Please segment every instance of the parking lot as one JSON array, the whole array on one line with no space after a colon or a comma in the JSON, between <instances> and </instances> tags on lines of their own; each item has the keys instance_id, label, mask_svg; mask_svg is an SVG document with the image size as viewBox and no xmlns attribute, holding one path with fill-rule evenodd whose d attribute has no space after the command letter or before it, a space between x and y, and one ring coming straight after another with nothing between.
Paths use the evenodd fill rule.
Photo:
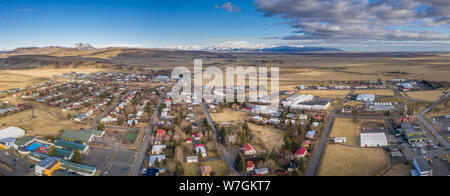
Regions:
<instances>
[{"instance_id":1,"label":"parking lot","mask_svg":"<svg viewBox=\"0 0 450 196\"><path fill-rule=\"evenodd\" d=\"M123 150L119 149L109 148L94 147L91 151L86 158L86 164L88 165L95 166L98 170L102 170L100 175L107 176L128 176L135 160L136 152L131 150Z\"/></svg>"},{"instance_id":2,"label":"parking lot","mask_svg":"<svg viewBox=\"0 0 450 196\"><path fill-rule=\"evenodd\" d=\"M10 171L2 167L0 167L0 175L13 176L27 176L32 173L34 172L34 166L25 159L19 158L21 157L16 157L15 155L10 153L6 153L6 151L0 151L0 162L4 164L6 164L10 167L13 168L13 171Z\"/></svg>"}]
</instances>

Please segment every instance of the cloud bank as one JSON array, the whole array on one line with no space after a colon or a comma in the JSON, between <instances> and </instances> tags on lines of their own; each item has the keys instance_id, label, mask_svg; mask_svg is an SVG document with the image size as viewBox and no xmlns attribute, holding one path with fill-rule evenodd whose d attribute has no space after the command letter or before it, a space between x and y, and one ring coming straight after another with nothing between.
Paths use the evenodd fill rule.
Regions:
<instances>
[{"instance_id":1,"label":"cloud bank","mask_svg":"<svg viewBox=\"0 0 450 196\"><path fill-rule=\"evenodd\" d=\"M258 11L262 13L267 17L279 16L285 19L294 30L292 34L276 38L287 40L326 40L330 41L369 40L410 41L435 41L439 40L446 41L450 40L449 30L450 16L450 0L255 0L254 3Z\"/></svg>"}]
</instances>

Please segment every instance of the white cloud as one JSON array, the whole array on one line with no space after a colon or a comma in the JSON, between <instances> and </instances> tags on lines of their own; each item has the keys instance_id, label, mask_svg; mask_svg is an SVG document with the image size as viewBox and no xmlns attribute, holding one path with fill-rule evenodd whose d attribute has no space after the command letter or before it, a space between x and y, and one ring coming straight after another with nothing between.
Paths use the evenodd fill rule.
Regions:
<instances>
[{"instance_id":1,"label":"white cloud","mask_svg":"<svg viewBox=\"0 0 450 196\"><path fill-rule=\"evenodd\" d=\"M229 12L238 12L242 11L242 8L238 7L238 6L233 4L230 2L226 2L220 6L216 5L215 8L218 9L223 9Z\"/></svg>"}]
</instances>

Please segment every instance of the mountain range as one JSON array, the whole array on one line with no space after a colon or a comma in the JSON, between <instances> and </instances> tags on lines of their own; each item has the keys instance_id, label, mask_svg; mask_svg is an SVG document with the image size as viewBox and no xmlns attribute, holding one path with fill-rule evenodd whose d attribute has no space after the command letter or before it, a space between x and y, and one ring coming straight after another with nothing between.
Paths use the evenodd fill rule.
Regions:
<instances>
[{"instance_id":1,"label":"mountain range","mask_svg":"<svg viewBox=\"0 0 450 196\"><path fill-rule=\"evenodd\" d=\"M221 52L219 51L228 52L322 52L331 51L335 52L340 51L344 51L337 48L324 47L302 46L290 46L276 45L256 43L252 43L244 41L228 41L217 45L218 46L180 46L175 48L179 50L196 51L216 51Z\"/></svg>"}]
</instances>

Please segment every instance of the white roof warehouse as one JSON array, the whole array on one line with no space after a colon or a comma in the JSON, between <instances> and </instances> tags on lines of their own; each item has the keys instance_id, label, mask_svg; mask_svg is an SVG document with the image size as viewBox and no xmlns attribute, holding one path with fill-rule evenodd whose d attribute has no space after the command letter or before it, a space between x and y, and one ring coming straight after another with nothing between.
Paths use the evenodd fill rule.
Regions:
<instances>
[{"instance_id":1,"label":"white roof warehouse","mask_svg":"<svg viewBox=\"0 0 450 196\"><path fill-rule=\"evenodd\" d=\"M8 127L8 128L1 130L0 131L0 139L11 138L16 138L16 139L25 135L25 130L22 129L17 127Z\"/></svg>"},{"instance_id":2,"label":"white roof warehouse","mask_svg":"<svg viewBox=\"0 0 450 196\"><path fill-rule=\"evenodd\" d=\"M361 143L361 147L378 147L387 146L387 140L385 134L386 133L361 133L360 138Z\"/></svg>"}]
</instances>

